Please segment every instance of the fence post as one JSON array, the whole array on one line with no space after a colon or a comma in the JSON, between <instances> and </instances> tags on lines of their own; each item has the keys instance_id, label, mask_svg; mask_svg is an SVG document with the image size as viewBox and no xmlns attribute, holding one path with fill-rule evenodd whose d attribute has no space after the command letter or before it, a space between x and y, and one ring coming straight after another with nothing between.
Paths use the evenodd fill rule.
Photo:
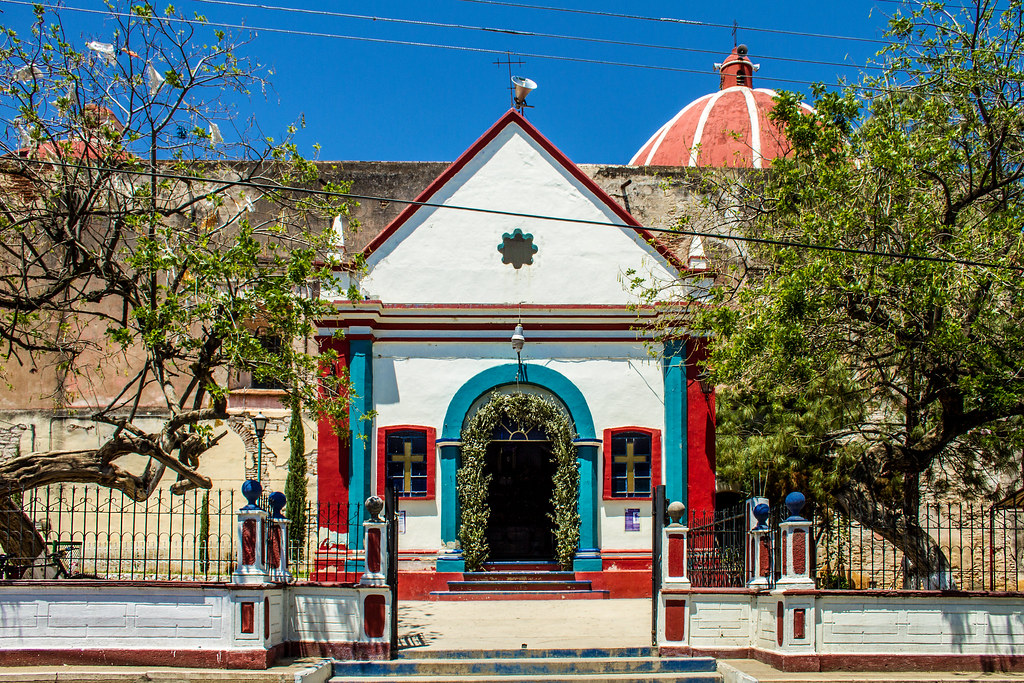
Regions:
<instances>
[{"instance_id":1,"label":"fence post","mask_svg":"<svg viewBox=\"0 0 1024 683\"><path fill-rule=\"evenodd\" d=\"M264 555L266 532L265 525L267 514L255 504L262 492L262 487L258 481L248 480L241 487L242 492L248 504L237 511L237 566L232 578L234 583L244 584L253 583L266 583L268 579Z\"/></svg>"},{"instance_id":2,"label":"fence post","mask_svg":"<svg viewBox=\"0 0 1024 683\"><path fill-rule=\"evenodd\" d=\"M363 523L364 535L365 570L360 580L360 585L367 586L387 586L388 557L386 551L386 537L387 521L381 518L380 514L384 508L384 501L376 496L371 496L365 500L365 508L370 518Z\"/></svg>"},{"instance_id":3,"label":"fence post","mask_svg":"<svg viewBox=\"0 0 1024 683\"><path fill-rule=\"evenodd\" d=\"M779 524L782 542L781 555L783 565L782 574L776 585L781 588L815 588L815 572L811 564L811 522L800 515L805 503L805 496L797 491L786 495L785 504L789 512L789 517Z\"/></svg>"},{"instance_id":4,"label":"fence post","mask_svg":"<svg viewBox=\"0 0 1024 683\"><path fill-rule=\"evenodd\" d=\"M663 582L666 587L689 589L691 585L688 574L688 526L680 520L685 517L685 507L681 502L675 501L668 505L667 513L671 521L664 529L664 541L662 559L662 570Z\"/></svg>"},{"instance_id":5,"label":"fence post","mask_svg":"<svg viewBox=\"0 0 1024 683\"><path fill-rule=\"evenodd\" d=\"M268 521L268 534L266 551L268 572L270 580L276 582L290 582L293 578L288 568L288 527L291 522L281 514L286 502L285 493L275 492L270 495L268 500L272 508L272 512Z\"/></svg>"},{"instance_id":6,"label":"fence post","mask_svg":"<svg viewBox=\"0 0 1024 683\"><path fill-rule=\"evenodd\" d=\"M653 647L657 647L659 642L659 609L661 597L662 573L662 547L663 535L662 530L665 524L666 490L665 484L654 487L652 498L652 615L651 638Z\"/></svg>"},{"instance_id":7,"label":"fence post","mask_svg":"<svg viewBox=\"0 0 1024 683\"><path fill-rule=\"evenodd\" d=\"M751 577L746 584L748 588L762 589L770 587L771 582L773 558L771 548L771 531L767 524L767 520L770 514L770 506L765 502L761 502L753 506L752 513L758 523L748 532L748 545L751 555Z\"/></svg>"}]
</instances>

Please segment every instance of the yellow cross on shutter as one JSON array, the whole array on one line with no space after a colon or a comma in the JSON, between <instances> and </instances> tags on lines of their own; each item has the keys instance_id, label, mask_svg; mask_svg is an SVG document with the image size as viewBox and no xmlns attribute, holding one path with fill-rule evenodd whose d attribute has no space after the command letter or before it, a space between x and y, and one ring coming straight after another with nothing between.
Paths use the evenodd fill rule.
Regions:
<instances>
[{"instance_id":1,"label":"yellow cross on shutter","mask_svg":"<svg viewBox=\"0 0 1024 683\"><path fill-rule=\"evenodd\" d=\"M642 463L646 461L646 456L639 456L635 455L634 442L632 438L628 438L626 442L626 456L614 456L614 463L626 463L627 493L631 494L635 493L635 478L634 469L636 463Z\"/></svg>"},{"instance_id":2,"label":"yellow cross on shutter","mask_svg":"<svg viewBox=\"0 0 1024 683\"><path fill-rule=\"evenodd\" d=\"M426 456L420 455L413 455L412 450L412 444L411 440L404 440L404 452L401 454L391 455L393 461L398 461L403 463L404 479L404 484L403 493L407 494L411 492L412 463L417 462L424 462Z\"/></svg>"}]
</instances>

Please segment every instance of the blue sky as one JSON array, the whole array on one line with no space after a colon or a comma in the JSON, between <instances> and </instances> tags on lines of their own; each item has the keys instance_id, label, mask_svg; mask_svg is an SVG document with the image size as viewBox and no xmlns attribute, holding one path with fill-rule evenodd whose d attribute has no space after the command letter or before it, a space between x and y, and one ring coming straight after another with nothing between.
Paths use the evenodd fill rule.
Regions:
<instances>
[{"instance_id":1,"label":"blue sky","mask_svg":"<svg viewBox=\"0 0 1024 683\"><path fill-rule=\"evenodd\" d=\"M308 154L314 142L321 144L320 159L452 161L509 108L508 66L493 64L505 56L479 52L368 42L335 37L274 33L271 29L445 45L667 67L676 71L526 57L512 72L536 80L539 88L530 96L527 117L576 163L625 163L649 136L688 102L719 87L713 68L734 46L730 28L590 15L461 0L404 0L319 3L301 0L250 0L229 3L186 1L174 3L183 13L202 12L211 23L244 24L257 29L246 51L273 70L274 92L237 105L240 117L256 116L265 131L280 131L303 116L307 125L296 140ZM693 3L636 0L632 3L574 0L508 0L520 4L668 18L728 25L739 23L738 41L748 45L753 62L761 64L754 86L807 92L809 82L856 81L881 44L887 19L900 5L890 0L837 3L748 1ZM387 22L267 9L272 6L420 21L479 26L669 46L670 50ZM95 16L64 9L62 15L69 34L86 40L107 38L112 26ZM0 23L24 33L30 25L29 7L0 0ZM67 0L66 7L103 9L98 0ZM827 38L773 32L779 30L834 36Z\"/></svg>"}]
</instances>

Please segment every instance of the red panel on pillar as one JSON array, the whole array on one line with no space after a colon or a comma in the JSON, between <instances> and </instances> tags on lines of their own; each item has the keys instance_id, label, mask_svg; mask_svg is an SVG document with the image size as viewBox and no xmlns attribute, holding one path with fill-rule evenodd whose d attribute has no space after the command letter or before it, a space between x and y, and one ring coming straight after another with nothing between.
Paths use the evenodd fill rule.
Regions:
<instances>
[{"instance_id":1,"label":"red panel on pillar","mask_svg":"<svg viewBox=\"0 0 1024 683\"><path fill-rule=\"evenodd\" d=\"M792 545L793 567L795 574L802 575L806 573L806 552L807 548L806 531L802 530L795 530L792 535Z\"/></svg>"},{"instance_id":2,"label":"red panel on pillar","mask_svg":"<svg viewBox=\"0 0 1024 683\"><path fill-rule=\"evenodd\" d=\"M367 570L372 573L376 573L380 572L381 566L381 530L377 528L368 529L367 538L367 545L365 553Z\"/></svg>"},{"instance_id":3,"label":"red panel on pillar","mask_svg":"<svg viewBox=\"0 0 1024 683\"><path fill-rule=\"evenodd\" d=\"M687 440L688 462L688 505L690 513L706 513L714 510L715 482L715 451L714 394L705 396L701 390L698 375L707 355L706 342L698 339L687 339Z\"/></svg>"},{"instance_id":4,"label":"red panel on pillar","mask_svg":"<svg viewBox=\"0 0 1024 683\"><path fill-rule=\"evenodd\" d=\"M242 535L242 563L245 565L253 565L256 561L256 556L255 552L257 537L257 522L251 518L243 522Z\"/></svg>"},{"instance_id":5,"label":"red panel on pillar","mask_svg":"<svg viewBox=\"0 0 1024 683\"><path fill-rule=\"evenodd\" d=\"M366 636L372 638L381 638L384 634L386 619L386 605L385 596L379 594L365 596L364 602L364 631Z\"/></svg>"},{"instance_id":6,"label":"red panel on pillar","mask_svg":"<svg viewBox=\"0 0 1024 683\"><path fill-rule=\"evenodd\" d=\"M270 625L270 609L269 598L265 598L264 605L264 625L263 636L265 639L269 637Z\"/></svg>"},{"instance_id":7,"label":"red panel on pillar","mask_svg":"<svg viewBox=\"0 0 1024 683\"><path fill-rule=\"evenodd\" d=\"M317 465L318 501L322 504L346 504L348 500L349 458L347 436L339 436L335 431L333 423L329 419L321 418L318 422ZM324 369L325 374L332 371L337 375L347 375L349 359L349 345L347 340L335 339L331 337L317 337L320 353L332 350L338 354L333 368ZM333 531L346 531L347 521L343 515L336 515L327 520L327 526Z\"/></svg>"},{"instance_id":8,"label":"red panel on pillar","mask_svg":"<svg viewBox=\"0 0 1024 683\"><path fill-rule=\"evenodd\" d=\"M806 638L806 630L805 626L806 620L806 610L802 608L794 610L794 639L798 640L802 640Z\"/></svg>"},{"instance_id":9,"label":"red panel on pillar","mask_svg":"<svg viewBox=\"0 0 1024 683\"><path fill-rule=\"evenodd\" d=\"M666 640L677 642L685 640L686 600L667 600L665 604L665 628Z\"/></svg>"},{"instance_id":10,"label":"red panel on pillar","mask_svg":"<svg viewBox=\"0 0 1024 683\"><path fill-rule=\"evenodd\" d=\"M276 524L269 529L269 541L267 547L267 563L269 567L276 568L280 566L281 554L281 529Z\"/></svg>"},{"instance_id":11,"label":"red panel on pillar","mask_svg":"<svg viewBox=\"0 0 1024 683\"><path fill-rule=\"evenodd\" d=\"M777 618L776 622L777 640L778 645L782 647L784 640L784 606L782 602L777 602Z\"/></svg>"},{"instance_id":12,"label":"red panel on pillar","mask_svg":"<svg viewBox=\"0 0 1024 683\"><path fill-rule=\"evenodd\" d=\"M760 535L760 542L759 561L760 563L758 575L762 577L770 577L771 569L771 547L767 533Z\"/></svg>"},{"instance_id":13,"label":"red panel on pillar","mask_svg":"<svg viewBox=\"0 0 1024 683\"><path fill-rule=\"evenodd\" d=\"M240 603L240 611L241 633L252 634L255 632L254 627L254 613L255 603L250 601Z\"/></svg>"},{"instance_id":14,"label":"red panel on pillar","mask_svg":"<svg viewBox=\"0 0 1024 683\"><path fill-rule=\"evenodd\" d=\"M668 541L668 577L682 577L685 575L684 568L684 542L682 536L670 535Z\"/></svg>"}]
</instances>

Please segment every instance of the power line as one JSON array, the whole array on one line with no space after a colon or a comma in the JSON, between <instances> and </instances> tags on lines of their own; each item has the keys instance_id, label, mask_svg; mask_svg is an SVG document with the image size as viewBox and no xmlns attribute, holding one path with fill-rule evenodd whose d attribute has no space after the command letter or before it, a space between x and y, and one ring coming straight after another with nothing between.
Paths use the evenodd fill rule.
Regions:
<instances>
[{"instance_id":1,"label":"power line","mask_svg":"<svg viewBox=\"0 0 1024 683\"><path fill-rule=\"evenodd\" d=\"M670 23L701 27L733 29L735 25L667 17L655 17L622 13L572 8L553 7L501 0L457 0L463 2L549 11L645 21L649 22ZM889 41L878 39L838 35L813 33L751 26L736 25L735 28L748 31L805 37L861 42L888 45Z\"/></svg>"},{"instance_id":2,"label":"power line","mask_svg":"<svg viewBox=\"0 0 1024 683\"><path fill-rule=\"evenodd\" d=\"M519 36L572 41L702 54L720 57L721 51L687 47L598 38L594 37L540 32L520 29L459 24L347 13L324 10L318 10L252 3L233 0L192 0L200 3L253 9L338 18L364 20L377 22L483 32ZM845 68L856 68L882 70L879 65L866 65L765 55L757 55L762 59L783 62L802 63Z\"/></svg>"},{"instance_id":3,"label":"power line","mask_svg":"<svg viewBox=\"0 0 1024 683\"><path fill-rule=\"evenodd\" d=\"M801 242L768 238L679 229L629 225L624 223L611 223L598 220L527 213L404 199L384 196L322 190L246 180L228 180L190 175L79 164L73 164L63 160L57 161L29 159L20 159L19 162L47 166L59 165L66 168L176 180L219 184L228 187L241 187L278 192L290 192L328 197L394 203L420 207L446 209L518 218L587 225L636 229L653 232L728 241L740 242L770 246L887 258L895 260L929 262L1024 272L1024 266L1020 266L948 257L888 252L876 250Z\"/></svg>"},{"instance_id":4,"label":"power line","mask_svg":"<svg viewBox=\"0 0 1024 683\"><path fill-rule=\"evenodd\" d=\"M400 40L272 27L260 27L234 23L206 21L204 25L254 32L262 32L309 37L348 40L369 43L429 48L494 55L506 55L510 50L464 46L440 43ZM710 70L626 62L540 53L517 51L515 55L523 57L547 60L662 71L708 75ZM138 19L137 15L129 13L33 2L26 0L0 0L4 3L25 6L40 6L49 9L132 19ZM817 81L760 76L760 80L770 82L807 86ZM160 17L161 21L189 24L194 22L178 17ZM839 82L831 85L844 85ZM808 63L816 63L808 59Z\"/></svg>"}]
</instances>

